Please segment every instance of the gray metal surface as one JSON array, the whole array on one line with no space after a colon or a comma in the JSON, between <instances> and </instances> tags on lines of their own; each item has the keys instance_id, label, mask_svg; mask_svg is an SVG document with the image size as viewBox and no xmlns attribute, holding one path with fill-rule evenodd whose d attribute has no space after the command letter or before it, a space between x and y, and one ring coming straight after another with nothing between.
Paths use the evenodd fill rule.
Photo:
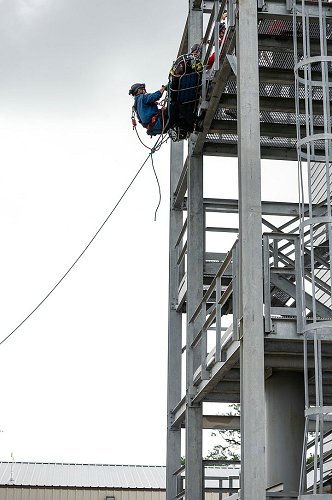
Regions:
<instances>
[{"instance_id":1,"label":"gray metal surface","mask_svg":"<svg viewBox=\"0 0 332 500\"><path fill-rule=\"evenodd\" d=\"M266 498L265 431L264 354L263 311L263 283L261 254L262 240L261 179L260 164L259 96L258 59L257 4L254 0L239 3L239 18L237 26L237 48L238 108L239 120L238 129L239 143L238 147L239 161L239 220L240 224L239 243L240 291L240 342L241 356L240 360L241 372L241 456L242 463L241 482L241 500L252 499L262 500ZM255 403L252 404L253 394Z\"/></svg>"},{"instance_id":2,"label":"gray metal surface","mask_svg":"<svg viewBox=\"0 0 332 500\"><path fill-rule=\"evenodd\" d=\"M180 429L172 427L173 421L172 410L181 398L181 380L182 346L182 313L177 311L177 298L180 270L177 263L176 241L183 225L183 216L182 212L174 209L170 199L170 226L169 243L170 247L169 256L169 304L168 327L168 382L167 405L167 451L166 500L170 500L175 497L177 488L176 479L173 473L181 466L181 433ZM183 143L171 143L171 167L170 192L173 193L179 181L181 175L183 163Z\"/></svg>"},{"instance_id":3,"label":"gray metal surface","mask_svg":"<svg viewBox=\"0 0 332 500\"><path fill-rule=\"evenodd\" d=\"M267 488L277 484L283 484L284 491L290 492L294 492L298 491L300 471L301 467L302 443L302 438L304 429L303 408L304 404L303 383L303 377L301 373L283 371L274 373L266 380L266 409L267 413L266 417L267 439L266 446L267 454Z\"/></svg>"},{"instance_id":4,"label":"gray metal surface","mask_svg":"<svg viewBox=\"0 0 332 500\"><path fill-rule=\"evenodd\" d=\"M202 157L195 157L190 154L188 172L188 263L187 278L188 282L187 297L187 314L190 319L202 297L203 289L204 242L203 235L204 222L203 209L203 166ZM203 491L202 464L202 404L193 404L192 398L195 393L193 382L194 374L200 361L198 350L192 343L195 335L194 325L188 322L187 326L186 347L186 389L187 403L186 410L186 495L193 500L201 500Z\"/></svg>"},{"instance_id":5,"label":"gray metal surface","mask_svg":"<svg viewBox=\"0 0 332 500\"><path fill-rule=\"evenodd\" d=\"M188 248L187 253L188 258L187 271L187 312L189 316L193 313L197 303L201 300L203 291L204 255L204 225L203 202L203 159L192 155L192 142L189 138L188 149L188 172L187 181L188 191L187 244ZM191 344L194 337L193 326L187 323L186 340L186 415L185 444L186 462L185 467L186 483L186 497L195 500L201 500L203 494L202 441L202 406L192 404L193 388L193 376L199 361L197 351ZM190 4L188 19L188 36L189 46L191 46L202 38L203 28L203 11Z\"/></svg>"},{"instance_id":6,"label":"gray metal surface","mask_svg":"<svg viewBox=\"0 0 332 500\"><path fill-rule=\"evenodd\" d=\"M43 463L17 462L0 462L0 485L66 487L107 488L136 489L165 489L165 478L166 468L162 466L119 465L97 464Z\"/></svg>"}]
</instances>

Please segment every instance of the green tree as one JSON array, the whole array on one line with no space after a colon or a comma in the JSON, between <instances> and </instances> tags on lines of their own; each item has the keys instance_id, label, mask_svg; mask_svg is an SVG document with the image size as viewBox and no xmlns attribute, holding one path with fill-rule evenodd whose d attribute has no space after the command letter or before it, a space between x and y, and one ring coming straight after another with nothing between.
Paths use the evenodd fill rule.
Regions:
<instances>
[{"instance_id":1,"label":"green tree","mask_svg":"<svg viewBox=\"0 0 332 500\"><path fill-rule=\"evenodd\" d=\"M240 460L240 445L241 447L240 430L219 430L210 434L213 436L220 436L221 440L219 444L215 445L212 450L210 450L205 458L209 460ZM225 415L240 415L240 404L229 404L230 411Z\"/></svg>"}]
</instances>

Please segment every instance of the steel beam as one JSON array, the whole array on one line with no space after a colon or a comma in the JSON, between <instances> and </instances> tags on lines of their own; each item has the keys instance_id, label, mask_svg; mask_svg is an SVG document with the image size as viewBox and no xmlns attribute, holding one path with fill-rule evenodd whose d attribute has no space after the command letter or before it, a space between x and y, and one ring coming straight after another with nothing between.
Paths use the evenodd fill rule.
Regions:
<instances>
[{"instance_id":1,"label":"steel beam","mask_svg":"<svg viewBox=\"0 0 332 500\"><path fill-rule=\"evenodd\" d=\"M293 37L289 36L286 38L280 38L276 36L259 35L258 48L260 50L262 50L277 53L289 53L293 54L294 48L293 41ZM312 56L319 55L320 53L320 45L319 40L311 40L310 51ZM328 41L327 45L330 53L332 45L331 41ZM302 38L297 40L302 43Z\"/></svg>"},{"instance_id":2,"label":"steel beam","mask_svg":"<svg viewBox=\"0 0 332 500\"><path fill-rule=\"evenodd\" d=\"M240 430L240 417L236 415L204 415L203 418L203 429L229 430Z\"/></svg>"},{"instance_id":3,"label":"steel beam","mask_svg":"<svg viewBox=\"0 0 332 500\"><path fill-rule=\"evenodd\" d=\"M185 497L191 500L202 500L203 496L202 435L202 404L193 404L193 397L196 391L193 385L193 377L197 366L196 349L191 346L195 333L193 324L189 320L203 297L204 251L204 224L203 201L203 156L193 156L193 134L188 143L188 171L187 175L188 195L187 236L187 297L186 368L186 398L185 431L186 441L185 446L186 452L185 475ZM203 35L203 12L200 7L202 3L195 0L189 2L188 29L188 43L189 47L201 40Z\"/></svg>"},{"instance_id":4,"label":"steel beam","mask_svg":"<svg viewBox=\"0 0 332 500\"><path fill-rule=\"evenodd\" d=\"M299 208L298 203L270 201L266 200L267 201L262 201L262 214L267 215L282 216L291 217L298 216L299 212ZM204 198L204 210L207 212L230 213L238 213L239 209L239 205L238 200L234 199L226 199L208 198ZM187 209L187 200L185 197L183 209ZM306 203L303 210L308 211L308 205ZM318 208L312 212L315 213L320 209Z\"/></svg>"},{"instance_id":5,"label":"steel beam","mask_svg":"<svg viewBox=\"0 0 332 500\"><path fill-rule=\"evenodd\" d=\"M280 68L270 67L271 68L265 67L259 67L259 79L261 83L274 84L294 85L295 81L294 70ZM321 80L321 73L316 71L312 71L312 79L316 81ZM229 77L229 81L235 81L236 77L233 73Z\"/></svg>"},{"instance_id":6,"label":"steel beam","mask_svg":"<svg viewBox=\"0 0 332 500\"><path fill-rule=\"evenodd\" d=\"M191 140L189 144L188 181L188 242L187 265L187 318L191 318L203 296L204 249L203 181L203 160L201 156L192 156L192 145ZM195 500L201 500L203 487L202 468L202 404L193 404L192 399L196 391L193 385L193 377L196 367L195 348L191 346L194 336L194 325L188 321L187 328L186 354L187 384L186 429L186 497Z\"/></svg>"},{"instance_id":7,"label":"steel beam","mask_svg":"<svg viewBox=\"0 0 332 500\"><path fill-rule=\"evenodd\" d=\"M295 99L287 97L281 97L261 96L259 99L260 110L270 112L295 113ZM223 94L220 103L220 107L228 109L234 109L238 108L238 104L236 95L227 94ZM313 111L315 115L322 115L323 111L323 105L322 101L316 100L312 101ZM305 113L305 104L304 100L300 100L300 113ZM332 106L330 102L330 110Z\"/></svg>"},{"instance_id":8,"label":"steel beam","mask_svg":"<svg viewBox=\"0 0 332 500\"><path fill-rule=\"evenodd\" d=\"M168 380L167 403L167 444L166 473L166 500L170 500L174 499L177 493L176 478L173 473L181 466L181 430L172 428L173 418L172 410L181 398L181 371L182 349L182 314L176 311L176 306L178 290L178 271L176 249L176 240L183 224L183 216L182 212L175 210L171 199L170 208L169 256L169 302L168 325ZM170 189L171 197L178 183L179 178L181 174L183 162L183 143L171 143L170 170Z\"/></svg>"},{"instance_id":9,"label":"steel beam","mask_svg":"<svg viewBox=\"0 0 332 500\"><path fill-rule=\"evenodd\" d=\"M257 18L257 0L244 0L239 3L239 17L237 25L237 58L238 66L237 77L238 99L239 170L240 272L240 299L242 315L240 319L241 413L241 457L242 469L241 500L249 499L266 500L265 440L264 339L262 303L263 305L262 245L262 220L261 197L260 151L258 49Z\"/></svg>"},{"instance_id":10,"label":"steel beam","mask_svg":"<svg viewBox=\"0 0 332 500\"><path fill-rule=\"evenodd\" d=\"M229 32L229 37L226 43L227 45L222 54L220 60L220 69L217 76L213 80L211 83L212 90L209 97L209 104L204 117L203 124L203 131L196 136L194 150L195 154L201 154L203 150L205 139L216 111L219 105L220 99L225 88L225 86L232 72L229 62L226 56L226 53L232 53L235 43L235 37L233 32Z\"/></svg>"},{"instance_id":11,"label":"steel beam","mask_svg":"<svg viewBox=\"0 0 332 500\"><path fill-rule=\"evenodd\" d=\"M187 180L188 162L188 158L187 158L183 166L181 174L180 174L176 188L174 191L173 200L171 200L172 204L173 204L174 208L180 209L182 206L183 201L185 194L187 190Z\"/></svg>"},{"instance_id":12,"label":"steel beam","mask_svg":"<svg viewBox=\"0 0 332 500\"><path fill-rule=\"evenodd\" d=\"M188 18L187 18L181 41L179 47L177 56L179 57L180 55L188 53Z\"/></svg>"},{"instance_id":13,"label":"steel beam","mask_svg":"<svg viewBox=\"0 0 332 500\"><path fill-rule=\"evenodd\" d=\"M264 159L274 160L297 161L297 155L295 147L288 147L280 148L282 147L277 147L261 146L261 158ZM209 144L207 141L204 145L204 154L207 156L236 157L238 156L238 148L237 144L218 143L210 142Z\"/></svg>"},{"instance_id":14,"label":"steel beam","mask_svg":"<svg viewBox=\"0 0 332 500\"><path fill-rule=\"evenodd\" d=\"M296 124L267 123L261 122L260 125L260 132L261 136L275 138L273 137L286 138L292 138L296 139L297 135ZM237 122L234 120L213 120L209 133L237 134ZM324 127L316 126L314 129L314 133L324 133ZM305 134L305 126L300 127L302 136L306 135Z\"/></svg>"},{"instance_id":15,"label":"steel beam","mask_svg":"<svg viewBox=\"0 0 332 500\"><path fill-rule=\"evenodd\" d=\"M258 12L258 18L260 19L264 18L277 19L282 19L289 20L289 11L287 8L287 3L283 0L264 0L264 8ZM306 2L306 9L311 20L317 22L317 2ZM324 2L323 9L327 16L331 16L332 11L331 7L328 2Z\"/></svg>"}]
</instances>

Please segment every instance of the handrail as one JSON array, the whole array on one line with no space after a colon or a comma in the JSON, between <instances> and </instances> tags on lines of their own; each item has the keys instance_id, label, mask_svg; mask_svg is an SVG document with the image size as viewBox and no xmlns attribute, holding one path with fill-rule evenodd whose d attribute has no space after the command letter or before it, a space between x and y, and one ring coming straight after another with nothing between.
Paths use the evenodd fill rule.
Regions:
<instances>
[{"instance_id":1,"label":"handrail","mask_svg":"<svg viewBox=\"0 0 332 500\"><path fill-rule=\"evenodd\" d=\"M208 59L211 53L212 48L215 42L215 41L214 37L210 37L212 26L214 20L214 24L219 23L222 15L225 10L225 8L226 0L222 0L217 14L216 16L215 7L213 10L210 17L211 23L208 24L203 40L203 44L209 42L208 45L204 59L204 65L206 65L208 61ZM218 44L216 48L215 46L216 52L216 58L218 57L219 60L219 46Z\"/></svg>"},{"instance_id":2,"label":"handrail","mask_svg":"<svg viewBox=\"0 0 332 500\"><path fill-rule=\"evenodd\" d=\"M237 257L237 252L238 240L236 240L231 249L220 266L209 287L188 322L194 325L195 335L191 343L190 348L196 348L200 342L200 354L201 364L193 375L194 384L198 379L205 380L210 377L211 364L210 361L211 352L207 352L208 340L208 331L211 330L211 326L215 323L214 333L215 337L215 347L214 362L220 362L222 358L221 354L222 346L221 333L223 330L221 324L221 318L223 314L223 307L230 298L233 297L233 329L237 329L238 315L238 305L237 294L238 290L237 277L234 264L232 267L232 276L231 280L226 287L221 285L222 278L231 264ZM208 309L208 301L213 303ZM197 327L194 323L198 321ZM232 329L233 334L230 335L234 337L234 333ZM232 293L235 289L235 294Z\"/></svg>"},{"instance_id":3,"label":"handrail","mask_svg":"<svg viewBox=\"0 0 332 500\"><path fill-rule=\"evenodd\" d=\"M263 233L263 264L264 286L264 324L265 332L268 333L272 331L272 320L271 316L273 307L271 303L271 288L272 280L271 275L288 273L287 274L295 276L296 287L295 291L296 299L295 297L296 308L287 306L278 306L277 313L282 316L283 315L288 316L295 313L297 321L297 331L300 335L303 331L302 304L303 298L301 284L301 271L300 248L299 235L293 233L289 234L277 231L270 233ZM286 240L294 247L295 258L293 260L283 254L277 246L270 242L271 239L275 242ZM270 258L272 255L273 261L270 265ZM286 272L285 263L288 267ZM279 268L279 264L284 266Z\"/></svg>"},{"instance_id":4,"label":"handrail","mask_svg":"<svg viewBox=\"0 0 332 500\"><path fill-rule=\"evenodd\" d=\"M192 323L197 317L200 312L201 309L204 302L205 302L209 299L213 292L215 287L217 278L223 275L227 268L231 262L232 258L232 254L234 249L238 242L238 240L237 239L227 254L224 260L215 276L212 281L210 285L199 304L196 308L192 316L189 320L189 323Z\"/></svg>"},{"instance_id":5,"label":"handrail","mask_svg":"<svg viewBox=\"0 0 332 500\"><path fill-rule=\"evenodd\" d=\"M265 252L269 251L269 255L265 257L265 260L272 255L284 266L278 269L278 266L269 266L269 273L276 273L278 274L287 273L287 267L288 265L288 274L292 274L292 267L295 275L299 271L300 267L299 256L299 248L295 242L299 240L299 235L292 233L286 233L275 231L271 233L264 233L262 239L267 238L274 240L288 240L288 242L278 248L277 251L269 244L269 250L265 249ZM316 276L315 277L315 284L318 290L324 293L330 293L330 287L323 281ZM292 259L286 254L281 251L290 245L293 245L293 249L287 254L295 253L295 260ZM304 268L302 271L306 280L310 283L312 283L312 279L311 272ZM265 276L267 272L267 262L265 262ZM296 282L300 282L300 277L298 273ZM267 294L265 297L265 305L266 305L268 298ZM316 259L323 263L323 259ZM267 286L267 282L265 278L265 283ZM301 314L297 308L298 314ZM266 317L264 321L268 321ZM307 250L304 247L304 252Z\"/></svg>"}]
</instances>

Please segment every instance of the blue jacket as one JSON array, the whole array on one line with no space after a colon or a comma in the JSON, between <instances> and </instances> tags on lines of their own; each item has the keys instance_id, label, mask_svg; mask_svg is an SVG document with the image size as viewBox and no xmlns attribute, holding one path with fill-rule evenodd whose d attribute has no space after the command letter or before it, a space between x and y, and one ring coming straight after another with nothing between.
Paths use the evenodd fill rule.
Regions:
<instances>
[{"instance_id":1,"label":"blue jacket","mask_svg":"<svg viewBox=\"0 0 332 500\"><path fill-rule=\"evenodd\" d=\"M135 105L136 111L141 122L144 127L149 124L153 116L157 114L159 110L155 102L160 99L162 95L158 89L156 92L152 93L141 94L135 97Z\"/></svg>"}]
</instances>

